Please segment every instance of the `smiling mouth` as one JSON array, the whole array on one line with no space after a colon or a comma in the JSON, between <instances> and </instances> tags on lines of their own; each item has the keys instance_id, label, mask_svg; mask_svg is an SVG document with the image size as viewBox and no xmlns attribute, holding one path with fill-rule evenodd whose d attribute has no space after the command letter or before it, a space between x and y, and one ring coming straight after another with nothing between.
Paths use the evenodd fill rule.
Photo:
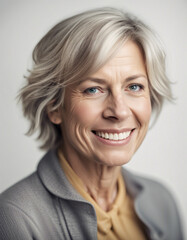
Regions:
<instances>
[{"instance_id":1,"label":"smiling mouth","mask_svg":"<svg viewBox=\"0 0 187 240\"><path fill-rule=\"evenodd\" d=\"M101 138L108 140L119 141L126 139L130 136L131 132L135 129L131 129L133 130L117 133L106 132L98 131L92 131L93 133Z\"/></svg>"}]
</instances>

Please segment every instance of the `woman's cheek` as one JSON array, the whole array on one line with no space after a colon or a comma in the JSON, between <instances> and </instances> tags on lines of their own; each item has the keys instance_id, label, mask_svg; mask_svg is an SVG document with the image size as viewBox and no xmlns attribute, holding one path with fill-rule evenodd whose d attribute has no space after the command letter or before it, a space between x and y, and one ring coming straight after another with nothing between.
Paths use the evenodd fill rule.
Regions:
<instances>
[{"instance_id":1,"label":"woman's cheek","mask_svg":"<svg viewBox=\"0 0 187 240\"><path fill-rule=\"evenodd\" d=\"M134 102L132 99L130 106L131 104L131 109L134 114L139 122L142 124L140 125L148 124L150 119L152 110L151 103L150 99L147 97L143 97L142 99L138 98L140 99L134 99Z\"/></svg>"},{"instance_id":2,"label":"woman's cheek","mask_svg":"<svg viewBox=\"0 0 187 240\"><path fill-rule=\"evenodd\" d=\"M72 114L72 118L77 121L80 125L88 126L90 124L94 124L101 115L101 113L102 109L100 103L99 105L97 101L93 101L89 100L91 101L82 101L76 104L74 104L74 107L71 116Z\"/></svg>"}]
</instances>

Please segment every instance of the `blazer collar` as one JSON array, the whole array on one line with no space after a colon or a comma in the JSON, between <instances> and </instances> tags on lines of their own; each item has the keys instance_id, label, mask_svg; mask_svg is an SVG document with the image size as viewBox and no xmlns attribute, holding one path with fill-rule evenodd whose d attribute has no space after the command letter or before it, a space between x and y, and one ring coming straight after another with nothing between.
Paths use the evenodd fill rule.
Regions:
<instances>
[{"instance_id":1,"label":"blazer collar","mask_svg":"<svg viewBox=\"0 0 187 240\"><path fill-rule=\"evenodd\" d=\"M48 190L53 194L61 198L69 200L73 200L77 201L86 202L82 197L83 196L79 195L69 182L66 177L66 176L63 172L62 168L61 168L57 154L57 153L58 152L50 150L52 151L47 152L41 160L38 165L37 171L40 178L43 183Z\"/></svg>"},{"instance_id":2,"label":"blazer collar","mask_svg":"<svg viewBox=\"0 0 187 240\"><path fill-rule=\"evenodd\" d=\"M154 189L149 187L148 181L143 178L133 174L122 167L122 172L126 186L126 190L134 200L135 211L144 224L147 226L150 231L150 237L155 240L160 239L158 240L164 239L164 234L163 225L157 213L157 209L159 209L159 206L157 206L157 203L154 198L152 200L151 196L154 196ZM64 199L88 203L72 186L67 179L60 165L56 151L51 150L42 158L38 165L37 171L40 178L43 183L48 190L53 194L59 197Z\"/></svg>"},{"instance_id":3,"label":"blazer collar","mask_svg":"<svg viewBox=\"0 0 187 240\"><path fill-rule=\"evenodd\" d=\"M147 227L149 231L150 239L156 240L160 240L165 239L165 231L163 226L165 225L163 221L164 217L160 216L159 212L161 212L157 210L161 209L161 206L159 201L157 201L157 197L161 198L160 197L160 196L155 197L155 189L153 185L152 186L152 181L136 175L130 172L123 168L122 173L124 178L127 191L134 201L134 205L136 213L138 216Z\"/></svg>"}]
</instances>

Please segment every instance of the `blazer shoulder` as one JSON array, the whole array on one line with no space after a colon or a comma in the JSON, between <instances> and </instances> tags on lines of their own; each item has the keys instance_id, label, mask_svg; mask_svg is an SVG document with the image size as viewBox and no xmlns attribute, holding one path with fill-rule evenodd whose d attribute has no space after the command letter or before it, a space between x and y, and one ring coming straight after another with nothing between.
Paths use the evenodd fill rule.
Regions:
<instances>
[{"instance_id":1,"label":"blazer shoulder","mask_svg":"<svg viewBox=\"0 0 187 240\"><path fill-rule=\"evenodd\" d=\"M141 175L125 169L123 169L123 173L125 180L126 182L127 180L127 185L131 187L135 187L137 190L138 191L143 193L149 194L149 196L150 198L153 194L154 198L156 196L162 197L162 200L171 200L175 202L174 195L167 185L160 181L156 179L151 178L146 176Z\"/></svg>"},{"instance_id":2,"label":"blazer shoulder","mask_svg":"<svg viewBox=\"0 0 187 240\"><path fill-rule=\"evenodd\" d=\"M183 225L181 219L181 215L178 206L178 204L172 191L164 184L154 179L136 174L131 172L124 169L123 172L127 187L128 190L134 194L135 206L137 212L141 218L145 220L158 229L162 229L168 236L169 233L170 237L166 239L183 239L182 234L183 236ZM168 229L172 229L172 231L168 232ZM173 235L171 238L171 232Z\"/></svg>"},{"instance_id":3,"label":"blazer shoulder","mask_svg":"<svg viewBox=\"0 0 187 240\"><path fill-rule=\"evenodd\" d=\"M132 192L135 197L135 202L136 200L138 204L141 204L141 206L145 211L150 208L150 213L158 214L163 215L163 219L172 218L175 216L176 219L179 219L181 214L179 212L178 203L176 198L172 191L170 190L168 186L161 182L155 179L150 178L145 176L142 176L132 172L125 169L123 171L125 178L127 189L130 193Z\"/></svg>"},{"instance_id":4,"label":"blazer shoulder","mask_svg":"<svg viewBox=\"0 0 187 240\"><path fill-rule=\"evenodd\" d=\"M52 205L52 200L51 196L46 189L42 183L36 171L34 173L20 181L15 184L0 194L0 208L1 210L8 207L9 208L13 210L14 209L18 209L23 212L27 215L35 217L39 215L39 212L44 211L48 208L49 205Z\"/></svg>"},{"instance_id":5,"label":"blazer shoulder","mask_svg":"<svg viewBox=\"0 0 187 240\"><path fill-rule=\"evenodd\" d=\"M35 212L36 207L33 207L34 203L33 199L35 190L39 184L36 173L35 173L20 181L9 188L2 193L0 195L0 239L5 240L9 239L12 240L32 239L33 232L38 232L37 224L34 220L33 215L33 209Z\"/></svg>"},{"instance_id":6,"label":"blazer shoulder","mask_svg":"<svg viewBox=\"0 0 187 240\"><path fill-rule=\"evenodd\" d=\"M33 196L33 193L37 191L36 190L41 184L39 180L36 172L34 172L34 173L27 177L21 180L0 194L0 203L1 205L4 201L9 202L14 202L14 204L21 204L28 199Z\"/></svg>"}]
</instances>

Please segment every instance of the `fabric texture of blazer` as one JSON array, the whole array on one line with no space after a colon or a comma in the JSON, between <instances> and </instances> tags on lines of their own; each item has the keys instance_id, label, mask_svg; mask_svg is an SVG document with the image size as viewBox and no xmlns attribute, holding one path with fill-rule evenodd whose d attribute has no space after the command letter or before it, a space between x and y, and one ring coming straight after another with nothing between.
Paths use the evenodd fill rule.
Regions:
<instances>
[{"instance_id":1,"label":"fabric texture of blazer","mask_svg":"<svg viewBox=\"0 0 187 240\"><path fill-rule=\"evenodd\" d=\"M36 172L11 187L0 195L0 239L3 240L92 240L97 240L97 223L96 214L93 206L82 197L72 186L68 181L61 168L55 151L49 151L40 161ZM155 181L138 176L128 171L123 168L122 172L128 193L133 197L135 210L138 216L146 226L148 239L153 240L183 240L180 217L174 199L168 190L160 184Z\"/></svg>"}]
</instances>

